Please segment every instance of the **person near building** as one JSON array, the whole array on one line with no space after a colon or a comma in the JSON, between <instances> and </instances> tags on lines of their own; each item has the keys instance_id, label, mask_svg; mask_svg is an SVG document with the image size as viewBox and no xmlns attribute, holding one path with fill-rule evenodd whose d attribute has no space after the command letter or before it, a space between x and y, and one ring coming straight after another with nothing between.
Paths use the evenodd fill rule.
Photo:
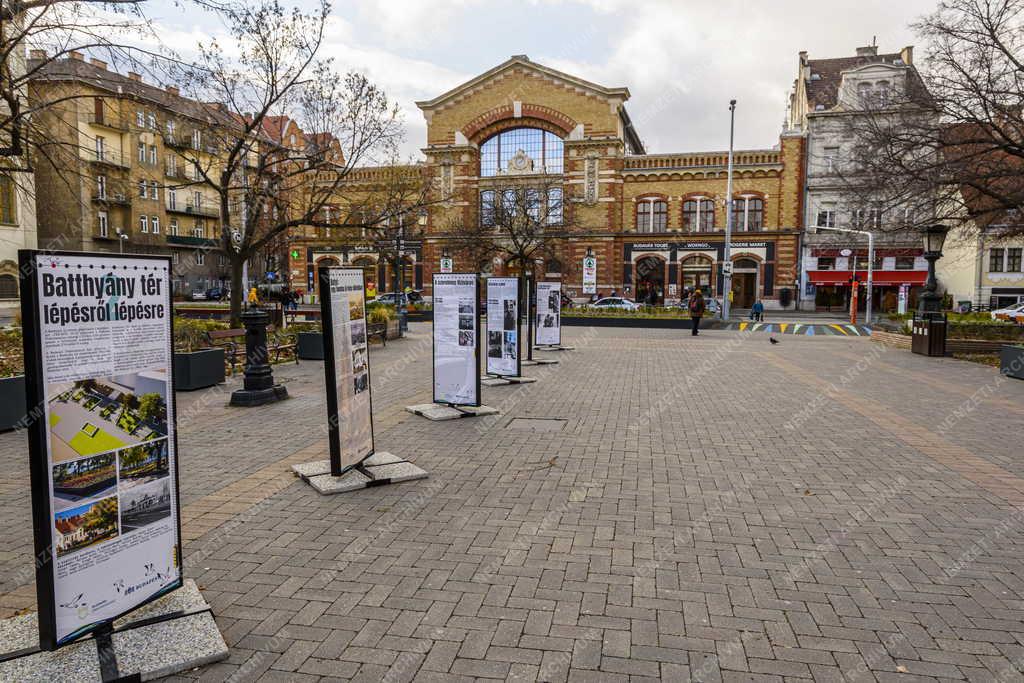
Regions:
<instances>
[{"instance_id":1,"label":"person near building","mask_svg":"<svg viewBox=\"0 0 1024 683\"><path fill-rule=\"evenodd\" d=\"M764 306L762 300L757 300L753 305L751 309L750 316L751 320L758 321L763 321Z\"/></svg>"},{"instance_id":2,"label":"person near building","mask_svg":"<svg viewBox=\"0 0 1024 683\"><path fill-rule=\"evenodd\" d=\"M688 308L692 323L692 336L698 336L700 321L705 311L706 305L701 290L697 289L690 297L688 303Z\"/></svg>"},{"instance_id":3,"label":"person near building","mask_svg":"<svg viewBox=\"0 0 1024 683\"><path fill-rule=\"evenodd\" d=\"M259 300L256 287L251 287L248 293L247 302L250 307L255 307L259 305Z\"/></svg>"}]
</instances>

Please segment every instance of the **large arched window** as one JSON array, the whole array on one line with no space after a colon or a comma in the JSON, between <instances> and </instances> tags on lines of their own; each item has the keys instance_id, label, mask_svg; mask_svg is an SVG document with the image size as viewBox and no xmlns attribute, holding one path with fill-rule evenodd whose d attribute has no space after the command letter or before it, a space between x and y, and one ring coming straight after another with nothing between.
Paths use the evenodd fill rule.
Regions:
<instances>
[{"instance_id":1,"label":"large arched window","mask_svg":"<svg viewBox=\"0 0 1024 683\"><path fill-rule=\"evenodd\" d=\"M508 172L510 168L514 172L528 172L561 174L563 170L563 140L556 135L541 129L524 127L506 130L491 137L481 145L480 154L481 176L493 176Z\"/></svg>"}]
</instances>

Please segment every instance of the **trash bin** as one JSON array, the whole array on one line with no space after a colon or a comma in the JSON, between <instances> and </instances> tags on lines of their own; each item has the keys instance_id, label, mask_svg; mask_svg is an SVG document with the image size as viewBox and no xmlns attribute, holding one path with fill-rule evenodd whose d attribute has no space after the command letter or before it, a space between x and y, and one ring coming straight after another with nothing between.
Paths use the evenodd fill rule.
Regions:
<instances>
[{"instance_id":1,"label":"trash bin","mask_svg":"<svg viewBox=\"0 0 1024 683\"><path fill-rule=\"evenodd\" d=\"M946 349L947 320L945 314L932 314L923 316L915 315L912 324L912 340L911 351L916 354L930 356L944 356Z\"/></svg>"}]
</instances>

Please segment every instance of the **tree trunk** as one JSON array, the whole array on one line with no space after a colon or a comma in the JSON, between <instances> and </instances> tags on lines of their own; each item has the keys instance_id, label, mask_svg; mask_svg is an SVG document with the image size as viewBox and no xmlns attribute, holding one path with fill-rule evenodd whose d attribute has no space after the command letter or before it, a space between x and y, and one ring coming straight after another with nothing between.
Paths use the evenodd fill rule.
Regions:
<instances>
[{"instance_id":1,"label":"tree trunk","mask_svg":"<svg viewBox=\"0 0 1024 683\"><path fill-rule=\"evenodd\" d=\"M242 273L244 260L240 254L230 251L231 273L230 312L230 327L236 329L241 327L241 316L243 298L246 294L243 290Z\"/></svg>"}]
</instances>

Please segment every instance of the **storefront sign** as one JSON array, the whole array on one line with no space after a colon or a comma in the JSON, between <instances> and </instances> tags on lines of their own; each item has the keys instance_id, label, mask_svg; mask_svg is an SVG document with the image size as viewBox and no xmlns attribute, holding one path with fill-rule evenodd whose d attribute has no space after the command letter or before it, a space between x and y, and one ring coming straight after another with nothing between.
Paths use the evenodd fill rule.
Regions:
<instances>
[{"instance_id":1,"label":"storefront sign","mask_svg":"<svg viewBox=\"0 0 1024 683\"><path fill-rule=\"evenodd\" d=\"M583 294L590 294L596 293L597 275L597 258L592 256L588 256L583 259Z\"/></svg>"},{"instance_id":2,"label":"storefront sign","mask_svg":"<svg viewBox=\"0 0 1024 683\"><path fill-rule=\"evenodd\" d=\"M440 258L440 272L446 274L451 273L453 269L453 258Z\"/></svg>"},{"instance_id":3,"label":"storefront sign","mask_svg":"<svg viewBox=\"0 0 1024 683\"><path fill-rule=\"evenodd\" d=\"M28 428L40 638L41 648L53 651L182 585L173 364L170 258L25 251L19 251L28 405L41 407Z\"/></svg>"},{"instance_id":4,"label":"storefront sign","mask_svg":"<svg viewBox=\"0 0 1024 683\"><path fill-rule=\"evenodd\" d=\"M518 304L518 279L491 277L487 281L487 373L499 376L518 376L520 371L519 319Z\"/></svg>"},{"instance_id":5,"label":"storefront sign","mask_svg":"<svg viewBox=\"0 0 1024 683\"><path fill-rule=\"evenodd\" d=\"M536 313L535 344L540 345L557 345L561 343L560 329L561 283L553 282L538 282L536 286Z\"/></svg>"},{"instance_id":6,"label":"storefront sign","mask_svg":"<svg viewBox=\"0 0 1024 683\"><path fill-rule=\"evenodd\" d=\"M319 270L327 397L328 428L331 474L338 477L374 453L367 331L364 272L362 268L324 267Z\"/></svg>"},{"instance_id":7,"label":"storefront sign","mask_svg":"<svg viewBox=\"0 0 1024 683\"><path fill-rule=\"evenodd\" d=\"M434 274L433 282L433 402L454 405L480 406L479 322L478 275L474 273Z\"/></svg>"}]
</instances>

